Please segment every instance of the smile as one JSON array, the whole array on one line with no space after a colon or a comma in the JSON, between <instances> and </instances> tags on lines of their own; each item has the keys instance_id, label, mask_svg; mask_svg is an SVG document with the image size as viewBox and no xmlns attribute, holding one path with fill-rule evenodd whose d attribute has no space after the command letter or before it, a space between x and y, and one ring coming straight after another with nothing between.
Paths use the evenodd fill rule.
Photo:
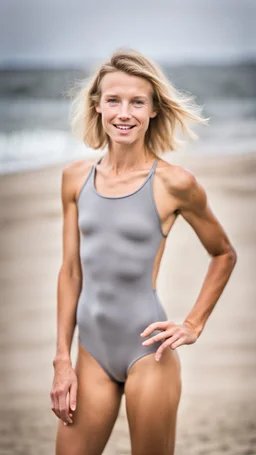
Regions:
<instances>
[{"instance_id":1,"label":"smile","mask_svg":"<svg viewBox=\"0 0 256 455\"><path fill-rule=\"evenodd\" d=\"M133 128L134 127L136 126L134 125L130 125L132 126L126 125L114 125L117 129L122 130L129 130Z\"/></svg>"}]
</instances>

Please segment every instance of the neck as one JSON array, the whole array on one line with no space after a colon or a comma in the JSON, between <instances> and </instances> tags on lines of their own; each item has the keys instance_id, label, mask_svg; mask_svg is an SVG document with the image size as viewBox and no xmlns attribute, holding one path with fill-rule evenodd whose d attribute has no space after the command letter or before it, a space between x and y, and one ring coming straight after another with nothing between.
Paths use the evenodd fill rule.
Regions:
<instances>
[{"instance_id":1,"label":"neck","mask_svg":"<svg viewBox=\"0 0 256 455\"><path fill-rule=\"evenodd\" d=\"M110 143L102 161L105 166L110 168L113 174L117 174L116 175L124 173L128 171L143 169L143 166L148 169L147 165L158 157L144 145L146 144L134 144L125 146L122 144Z\"/></svg>"}]
</instances>

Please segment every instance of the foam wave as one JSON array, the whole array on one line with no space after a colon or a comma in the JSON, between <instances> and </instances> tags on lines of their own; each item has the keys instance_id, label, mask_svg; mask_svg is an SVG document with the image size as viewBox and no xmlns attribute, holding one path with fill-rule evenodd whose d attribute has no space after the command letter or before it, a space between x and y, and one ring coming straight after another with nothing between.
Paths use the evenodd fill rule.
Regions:
<instances>
[{"instance_id":1,"label":"foam wave","mask_svg":"<svg viewBox=\"0 0 256 455\"><path fill-rule=\"evenodd\" d=\"M28 169L34 169L73 160L91 157L96 153L84 145L77 142L72 138L71 134L63 131L38 130L34 131L27 130L23 130L9 134L0 134L0 174L10 173Z\"/></svg>"}]
</instances>

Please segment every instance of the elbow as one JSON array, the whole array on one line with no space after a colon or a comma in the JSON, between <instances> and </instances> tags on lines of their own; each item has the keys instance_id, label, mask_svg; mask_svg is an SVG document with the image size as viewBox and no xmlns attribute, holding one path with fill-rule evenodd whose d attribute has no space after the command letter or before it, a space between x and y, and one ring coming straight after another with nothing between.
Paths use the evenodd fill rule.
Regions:
<instances>
[{"instance_id":1,"label":"elbow","mask_svg":"<svg viewBox=\"0 0 256 455\"><path fill-rule=\"evenodd\" d=\"M234 268L237 261L237 253L234 247L230 244L225 248L225 250L220 253L219 253L215 255L214 253L213 257L216 257L223 258L223 261L232 269Z\"/></svg>"},{"instance_id":2,"label":"elbow","mask_svg":"<svg viewBox=\"0 0 256 455\"><path fill-rule=\"evenodd\" d=\"M234 268L236 264L238 257L237 253L235 249L231 244L228 252L228 254L227 252L229 260L232 265L232 268Z\"/></svg>"},{"instance_id":3,"label":"elbow","mask_svg":"<svg viewBox=\"0 0 256 455\"><path fill-rule=\"evenodd\" d=\"M65 278L69 278L73 280L81 281L81 272L80 268L76 267L72 267L71 265L67 264L62 264L62 265L59 272L59 276L65 275Z\"/></svg>"}]
</instances>

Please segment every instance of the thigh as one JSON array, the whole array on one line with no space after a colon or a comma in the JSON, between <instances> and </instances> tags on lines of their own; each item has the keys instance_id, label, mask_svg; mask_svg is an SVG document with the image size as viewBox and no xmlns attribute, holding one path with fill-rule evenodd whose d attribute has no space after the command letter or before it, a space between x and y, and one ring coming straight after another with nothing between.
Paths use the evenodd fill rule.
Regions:
<instances>
[{"instance_id":1,"label":"thigh","mask_svg":"<svg viewBox=\"0 0 256 455\"><path fill-rule=\"evenodd\" d=\"M111 433L118 414L122 394L122 390L121 386L110 379L107 374L92 356L79 344L78 356L76 364L76 370L78 381L77 404L76 410L73 414L73 423L66 426L59 420L56 443L56 455L100 455L103 451Z\"/></svg>"},{"instance_id":2,"label":"thigh","mask_svg":"<svg viewBox=\"0 0 256 455\"><path fill-rule=\"evenodd\" d=\"M176 420L178 406L181 394L181 372L179 356L177 352L167 348L164 352L160 361L156 363L155 354L147 355L135 362L129 372L125 387L126 405L131 439L132 455L173 455L175 446Z\"/></svg>"}]
</instances>

